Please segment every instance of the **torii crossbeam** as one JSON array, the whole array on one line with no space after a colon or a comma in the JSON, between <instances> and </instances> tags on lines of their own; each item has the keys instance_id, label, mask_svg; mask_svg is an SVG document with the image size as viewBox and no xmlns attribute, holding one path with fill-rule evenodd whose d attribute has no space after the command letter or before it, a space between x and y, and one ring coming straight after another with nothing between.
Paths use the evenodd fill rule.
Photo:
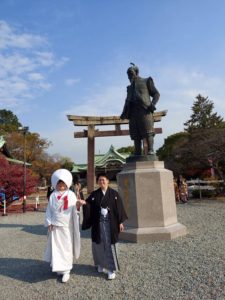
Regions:
<instances>
[{"instance_id":1,"label":"torii crossbeam","mask_svg":"<svg viewBox=\"0 0 225 300\"><path fill-rule=\"evenodd\" d=\"M74 126L87 126L87 129L82 132L74 132L74 138L88 138L88 158L87 181L87 192L90 193L94 188L94 180L95 176L94 165L95 143L95 137L119 136L129 135L129 130L122 130L120 126L129 123L128 119L123 120L118 116L104 116L99 117L95 116L87 116L67 115L68 120L73 122ZM162 111L153 113L154 122L158 122L162 120L160 119L167 114L167 110ZM103 125L115 125L115 130L102 131L95 130L95 126L100 126ZM156 134L162 133L162 128L153 128Z\"/></svg>"}]
</instances>

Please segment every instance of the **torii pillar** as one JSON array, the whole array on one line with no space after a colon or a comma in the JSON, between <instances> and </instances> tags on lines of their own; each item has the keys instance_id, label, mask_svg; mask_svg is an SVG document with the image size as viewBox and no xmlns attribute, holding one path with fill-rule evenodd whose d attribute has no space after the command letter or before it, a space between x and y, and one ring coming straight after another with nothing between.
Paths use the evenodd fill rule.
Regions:
<instances>
[{"instance_id":1,"label":"torii pillar","mask_svg":"<svg viewBox=\"0 0 225 300\"><path fill-rule=\"evenodd\" d=\"M94 160L95 152L95 138L97 137L116 136L120 136L129 135L129 130L122 130L120 126L130 123L128 120L123 120L118 116L106 116L102 117L92 116L87 116L67 115L68 120L73 122L74 126L87 126L87 129L82 132L74 132L74 138L88 138L88 147L87 167L88 165L87 174L87 192L89 193L94 190L95 178ZM158 122L162 120L160 119L167 114L167 110L162 111L153 113L154 122ZM95 129L95 126L100 126L103 125L114 125L116 130L100 131ZM162 128L153 128L156 134L162 133Z\"/></svg>"},{"instance_id":2,"label":"torii pillar","mask_svg":"<svg viewBox=\"0 0 225 300\"><path fill-rule=\"evenodd\" d=\"M94 190L95 172L94 162L95 152L95 126L93 125L88 125L87 137L88 139L87 144L88 142L88 160L87 179L87 189L88 193L89 193Z\"/></svg>"}]
</instances>

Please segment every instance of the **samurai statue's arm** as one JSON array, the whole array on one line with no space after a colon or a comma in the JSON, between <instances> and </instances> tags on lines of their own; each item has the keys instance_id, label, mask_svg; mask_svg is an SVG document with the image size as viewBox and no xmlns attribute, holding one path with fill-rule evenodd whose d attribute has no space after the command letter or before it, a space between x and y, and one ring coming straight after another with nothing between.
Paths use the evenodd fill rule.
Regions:
<instances>
[{"instance_id":1,"label":"samurai statue's arm","mask_svg":"<svg viewBox=\"0 0 225 300\"><path fill-rule=\"evenodd\" d=\"M128 100L126 100L124 106L122 113L120 117L122 119L128 119L129 117L129 105Z\"/></svg>"},{"instance_id":2,"label":"samurai statue's arm","mask_svg":"<svg viewBox=\"0 0 225 300\"><path fill-rule=\"evenodd\" d=\"M126 98L124 106L123 111L120 117L122 119L129 119L130 109L130 103L129 99L130 91L130 86L128 86L127 89L127 98Z\"/></svg>"},{"instance_id":3,"label":"samurai statue's arm","mask_svg":"<svg viewBox=\"0 0 225 300\"><path fill-rule=\"evenodd\" d=\"M160 94L158 90L156 88L154 84L154 82L152 78L150 76L147 81L147 85L149 93L152 98L151 104L149 108L149 110L152 114L156 109L156 105L159 100L160 96Z\"/></svg>"}]
</instances>

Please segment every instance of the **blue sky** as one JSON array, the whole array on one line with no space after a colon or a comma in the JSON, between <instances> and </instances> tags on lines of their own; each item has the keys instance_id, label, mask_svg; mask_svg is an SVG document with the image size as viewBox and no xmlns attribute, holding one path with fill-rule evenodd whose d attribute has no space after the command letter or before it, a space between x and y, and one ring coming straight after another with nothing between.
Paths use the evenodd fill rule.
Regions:
<instances>
[{"instance_id":1,"label":"blue sky","mask_svg":"<svg viewBox=\"0 0 225 300\"><path fill-rule=\"evenodd\" d=\"M29 126L31 131L40 133L41 137L48 139L54 143L49 149L50 154L57 153L69 157L79 163L87 161L87 139L73 139L73 132L83 130L83 128L75 127L67 119L66 114L105 116L121 114L126 94L126 86L129 84L126 73L129 63L133 62L138 65L142 77L152 76L161 96L156 110L168 110L168 115L155 126L163 128L163 134L155 136L155 148L160 147L167 136L183 130L183 123L190 117L192 104L199 93L213 101L215 105L215 111L225 118L225 0L142 0L138 1L130 0L63 0L0 0L0 108L12 110L24 126ZM96 138L96 153L107 151L112 143L116 148L133 144L129 137Z\"/></svg>"}]
</instances>

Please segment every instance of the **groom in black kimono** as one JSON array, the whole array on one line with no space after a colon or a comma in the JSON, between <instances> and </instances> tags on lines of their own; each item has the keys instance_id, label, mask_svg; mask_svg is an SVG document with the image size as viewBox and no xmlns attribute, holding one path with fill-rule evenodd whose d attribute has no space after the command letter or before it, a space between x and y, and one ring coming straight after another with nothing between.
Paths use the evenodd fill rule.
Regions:
<instances>
[{"instance_id":1,"label":"groom in black kimono","mask_svg":"<svg viewBox=\"0 0 225 300\"><path fill-rule=\"evenodd\" d=\"M92 192L86 200L86 204L83 207L83 211L84 215L82 227L83 230L91 228L92 246L92 252L95 265L97 268L98 272L104 272L104 270L108 270L108 279L115 279L115 273L119 268L116 250L116 244L118 240L119 233L124 230L123 222L128 218L124 209L122 201L117 191L109 187L109 180L106 174L100 174L97 179L98 181L99 189Z\"/></svg>"}]
</instances>

